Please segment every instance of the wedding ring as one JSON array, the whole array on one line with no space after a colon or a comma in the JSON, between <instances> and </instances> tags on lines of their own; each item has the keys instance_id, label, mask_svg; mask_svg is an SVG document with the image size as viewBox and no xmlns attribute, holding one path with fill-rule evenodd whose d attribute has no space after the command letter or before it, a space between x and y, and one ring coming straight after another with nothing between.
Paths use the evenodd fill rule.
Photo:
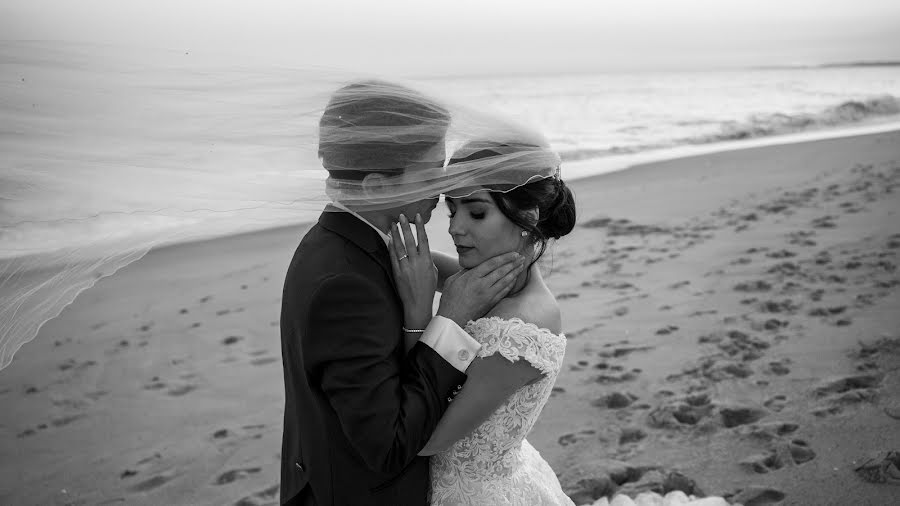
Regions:
<instances>
[{"instance_id":1,"label":"wedding ring","mask_svg":"<svg viewBox=\"0 0 900 506\"><path fill-rule=\"evenodd\" d=\"M409 255L405 254L399 258L398 261L402 261L404 259L408 258L408 256Z\"/></svg>"}]
</instances>

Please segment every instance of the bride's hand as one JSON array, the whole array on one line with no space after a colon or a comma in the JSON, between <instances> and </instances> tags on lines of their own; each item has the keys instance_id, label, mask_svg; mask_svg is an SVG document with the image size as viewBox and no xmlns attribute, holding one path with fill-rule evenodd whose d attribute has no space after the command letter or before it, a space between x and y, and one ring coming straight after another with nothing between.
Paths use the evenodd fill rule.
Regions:
<instances>
[{"instance_id":1,"label":"bride's hand","mask_svg":"<svg viewBox=\"0 0 900 506\"><path fill-rule=\"evenodd\" d=\"M438 272L433 262L429 248L427 235L422 218L417 214L415 221L418 243L413 235L409 222L405 216L401 215L399 224L393 224L391 228L392 240L389 249L394 278L404 309L404 324L407 328L423 329L432 318L432 309L438 277Z\"/></svg>"}]
</instances>

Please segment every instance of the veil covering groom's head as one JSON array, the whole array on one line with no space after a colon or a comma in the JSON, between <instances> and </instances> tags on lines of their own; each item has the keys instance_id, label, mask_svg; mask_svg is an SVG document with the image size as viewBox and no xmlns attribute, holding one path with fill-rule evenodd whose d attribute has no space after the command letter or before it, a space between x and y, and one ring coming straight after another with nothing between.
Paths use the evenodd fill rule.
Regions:
<instances>
[{"instance_id":1,"label":"veil covering groom's head","mask_svg":"<svg viewBox=\"0 0 900 506\"><path fill-rule=\"evenodd\" d=\"M423 218L433 209L439 195L461 187L499 185L513 188L538 178L554 176L560 160L541 133L501 116L456 103L441 101L403 85L381 81L370 80L351 83L333 93L319 121L318 155L329 175L326 184L326 193L333 202L357 211L391 211L392 216L402 212L412 218L418 209L408 206L418 202L430 206ZM485 159L471 160L449 166L445 165L447 138L451 143L472 145L472 141L521 146L511 152Z\"/></svg>"},{"instance_id":2,"label":"veil covering groom's head","mask_svg":"<svg viewBox=\"0 0 900 506\"><path fill-rule=\"evenodd\" d=\"M451 120L449 111L436 101L414 90L398 84L372 80L352 83L341 88L332 95L320 119L318 155L329 174L328 184L336 201L351 205L364 203L374 209L402 206L416 200L435 197L417 190L418 183L434 182L436 170L442 170L445 157L445 137ZM370 200L374 191L377 200ZM427 171L416 177L419 171Z\"/></svg>"}]
</instances>

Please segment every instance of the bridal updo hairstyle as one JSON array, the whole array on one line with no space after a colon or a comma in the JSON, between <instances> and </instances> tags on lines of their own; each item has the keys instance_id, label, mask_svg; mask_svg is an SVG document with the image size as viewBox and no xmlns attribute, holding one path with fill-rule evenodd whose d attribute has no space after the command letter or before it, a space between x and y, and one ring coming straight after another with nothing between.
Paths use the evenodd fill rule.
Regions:
<instances>
[{"instance_id":1,"label":"bridal updo hairstyle","mask_svg":"<svg viewBox=\"0 0 900 506\"><path fill-rule=\"evenodd\" d=\"M558 177L548 177L533 181L509 190L489 185L484 187L493 190L489 194L501 212L516 225L529 233L528 238L538 246L538 252L531 264L537 262L545 252L549 239L558 239L568 234L573 230L576 220L576 209L574 195L562 179ZM487 148L474 152L463 158L452 158L450 164L459 163L502 155L497 151ZM532 209L538 209L538 220L533 222ZM499 144L504 148L515 147L515 144ZM538 146L522 146L532 150Z\"/></svg>"},{"instance_id":2,"label":"bridal updo hairstyle","mask_svg":"<svg viewBox=\"0 0 900 506\"><path fill-rule=\"evenodd\" d=\"M397 176L416 162L421 162L424 155L439 145L443 145L446 132L450 122L450 114L443 106L414 90L392 83L372 80L352 83L341 88L332 95L319 122L319 139L318 155L331 177L344 180L360 181L373 172ZM444 158L435 161L442 164Z\"/></svg>"}]
</instances>

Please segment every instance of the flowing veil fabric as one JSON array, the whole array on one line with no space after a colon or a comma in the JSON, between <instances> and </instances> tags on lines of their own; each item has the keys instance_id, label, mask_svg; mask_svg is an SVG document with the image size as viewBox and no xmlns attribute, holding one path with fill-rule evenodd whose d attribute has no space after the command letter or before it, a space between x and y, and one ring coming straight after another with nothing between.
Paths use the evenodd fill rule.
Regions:
<instances>
[{"instance_id":1,"label":"flowing veil fabric","mask_svg":"<svg viewBox=\"0 0 900 506\"><path fill-rule=\"evenodd\" d=\"M223 59L202 62L189 53L42 42L1 42L0 47L0 297L0 369L6 367L23 344L34 338L43 323L58 315L81 292L159 246L271 226L310 221L332 200L360 209L377 209L437 195L474 181L511 188L535 178L556 175L559 159L539 133L484 111L475 104L456 104L414 84L374 80L326 69L237 64ZM532 147L497 151L495 158L448 165L445 160L454 149L477 140L501 144L512 139ZM407 173L379 163L385 151L395 160L398 152L410 153ZM346 152L361 153L360 146L371 148L366 157L347 157ZM437 142L442 149L418 149Z\"/></svg>"}]
</instances>

